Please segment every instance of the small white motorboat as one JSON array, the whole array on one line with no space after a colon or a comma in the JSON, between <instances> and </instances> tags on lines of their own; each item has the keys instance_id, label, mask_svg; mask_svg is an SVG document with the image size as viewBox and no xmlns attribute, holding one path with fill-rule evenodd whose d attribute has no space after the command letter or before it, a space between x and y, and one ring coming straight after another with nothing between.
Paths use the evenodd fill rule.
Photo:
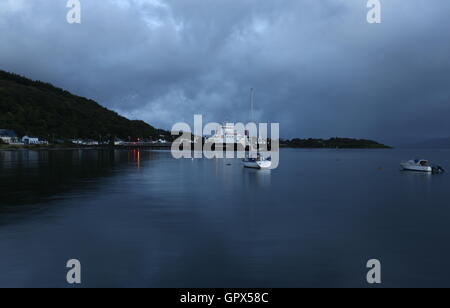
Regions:
<instances>
[{"instance_id":1,"label":"small white motorboat","mask_svg":"<svg viewBox=\"0 0 450 308\"><path fill-rule=\"evenodd\" d=\"M404 170L413 171L428 172L432 172L432 168L427 160L409 160L411 161L403 162L402 161L401 165Z\"/></svg>"},{"instance_id":2,"label":"small white motorboat","mask_svg":"<svg viewBox=\"0 0 450 308\"><path fill-rule=\"evenodd\" d=\"M443 173L444 169L440 166L434 166L430 164L428 160L409 160L411 161L403 162L401 164L401 168L402 166L403 170L410 171L424 172L431 173Z\"/></svg>"},{"instance_id":3,"label":"small white motorboat","mask_svg":"<svg viewBox=\"0 0 450 308\"><path fill-rule=\"evenodd\" d=\"M243 165L245 168L262 169L269 169L271 166L272 165L271 158L263 158L259 156L257 157L259 158L245 158L243 161Z\"/></svg>"}]
</instances>

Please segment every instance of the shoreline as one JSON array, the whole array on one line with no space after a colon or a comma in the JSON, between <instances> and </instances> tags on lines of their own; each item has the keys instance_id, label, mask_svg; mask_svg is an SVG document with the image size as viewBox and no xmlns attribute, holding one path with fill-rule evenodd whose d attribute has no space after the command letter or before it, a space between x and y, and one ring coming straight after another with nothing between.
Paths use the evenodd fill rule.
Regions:
<instances>
[{"instance_id":1,"label":"shoreline","mask_svg":"<svg viewBox=\"0 0 450 308\"><path fill-rule=\"evenodd\" d=\"M128 150L132 149L149 148L147 147L141 147L137 146L135 147L113 146L104 145L98 146L67 145L17 145L19 146L11 145L0 145L0 151L17 151L40 150L109 150ZM319 150L383 150L389 150L396 149L393 147L343 147L339 148L327 147L299 147L280 145L280 149L296 149ZM154 149L161 149L161 147L154 147Z\"/></svg>"},{"instance_id":2,"label":"shoreline","mask_svg":"<svg viewBox=\"0 0 450 308\"><path fill-rule=\"evenodd\" d=\"M0 145L0 151L17 151L38 150L69 150L90 149L97 149L108 148L110 147L104 146L97 146L99 147L91 146L85 146L59 145Z\"/></svg>"}]
</instances>

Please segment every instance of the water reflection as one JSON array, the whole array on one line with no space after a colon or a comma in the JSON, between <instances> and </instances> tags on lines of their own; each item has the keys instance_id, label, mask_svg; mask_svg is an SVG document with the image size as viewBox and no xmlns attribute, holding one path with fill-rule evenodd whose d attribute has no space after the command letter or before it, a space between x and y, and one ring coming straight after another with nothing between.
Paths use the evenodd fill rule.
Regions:
<instances>
[{"instance_id":1,"label":"water reflection","mask_svg":"<svg viewBox=\"0 0 450 308\"><path fill-rule=\"evenodd\" d=\"M442 175L437 175L427 172L423 172L403 171L402 169L401 174L404 177L408 184L408 189L410 189L414 191L420 191L428 193L430 193L432 189L433 181L433 180L437 178L442 177Z\"/></svg>"},{"instance_id":2,"label":"water reflection","mask_svg":"<svg viewBox=\"0 0 450 308\"><path fill-rule=\"evenodd\" d=\"M6 205L14 205L38 203L47 200L53 196L72 191L88 186L92 189L101 182L99 179L116 175L116 168L122 163L127 161L128 152L117 150L74 150L72 151L20 151L0 152L0 180L2 184L0 188L0 193L2 197L0 201L0 207ZM140 154L136 154L134 158L140 166ZM122 164L121 169L127 166Z\"/></svg>"},{"instance_id":3,"label":"water reflection","mask_svg":"<svg viewBox=\"0 0 450 308\"><path fill-rule=\"evenodd\" d=\"M384 286L408 286L447 285L448 276L442 271L450 257L450 250L445 247L449 235L448 176L398 172L398 161L413 154L393 151L284 151L282 165L276 170L244 169L239 159L173 159L169 151L137 150L133 151L99 151L93 150L0 152L0 286L65 286L65 266L55 269L55 263L64 265L68 258L78 257L86 264L83 287L230 287L365 286L365 263L368 257L379 256L394 270ZM450 166L450 155L445 151L437 158L445 166Z\"/></svg>"},{"instance_id":4,"label":"water reflection","mask_svg":"<svg viewBox=\"0 0 450 308\"><path fill-rule=\"evenodd\" d=\"M272 170L260 170L245 168L243 168L244 181L250 186L257 187L264 187L269 188L271 184L271 180Z\"/></svg>"},{"instance_id":5,"label":"water reflection","mask_svg":"<svg viewBox=\"0 0 450 308\"><path fill-rule=\"evenodd\" d=\"M133 149L128 152L128 161L133 163L138 169L140 169L141 163L141 150L139 149ZM149 153L151 152L146 152Z\"/></svg>"}]
</instances>

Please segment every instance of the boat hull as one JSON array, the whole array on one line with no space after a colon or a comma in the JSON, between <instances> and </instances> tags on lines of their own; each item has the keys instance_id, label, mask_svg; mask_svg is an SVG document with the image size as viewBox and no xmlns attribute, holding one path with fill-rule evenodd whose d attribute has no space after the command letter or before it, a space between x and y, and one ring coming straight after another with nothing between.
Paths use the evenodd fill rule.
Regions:
<instances>
[{"instance_id":1,"label":"boat hull","mask_svg":"<svg viewBox=\"0 0 450 308\"><path fill-rule=\"evenodd\" d=\"M430 173L433 172L433 168L430 166L421 166L413 165L403 164L401 165L403 169L403 170L407 171L424 172Z\"/></svg>"},{"instance_id":2,"label":"boat hull","mask_svg":"<svg viewBox=\"0 0 450 308\"><path fill-rule=\"evenodd\" d=\"M260 169L269 169L271 166L271 161L243 161L243 165L245 168Z\"/></svg>"}]
</instances>

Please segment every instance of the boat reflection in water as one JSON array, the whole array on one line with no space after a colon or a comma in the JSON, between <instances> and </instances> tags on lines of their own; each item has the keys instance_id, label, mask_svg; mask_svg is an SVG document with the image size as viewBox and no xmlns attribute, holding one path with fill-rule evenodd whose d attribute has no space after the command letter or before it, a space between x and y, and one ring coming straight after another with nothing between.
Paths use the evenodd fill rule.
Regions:
<instances>
[{"instance_id":1,"label":"boat reflection in water","mask_svg":"<svg viewBox=\"0 0 450 308\"><path fill-rule=\"evenodd\" d=\"M261 169L247 168L243 168L244 180L249 186L260 187L268 187L271 185L271 181L272 171L269 169Z\"/></svg>"}]
</instances>

